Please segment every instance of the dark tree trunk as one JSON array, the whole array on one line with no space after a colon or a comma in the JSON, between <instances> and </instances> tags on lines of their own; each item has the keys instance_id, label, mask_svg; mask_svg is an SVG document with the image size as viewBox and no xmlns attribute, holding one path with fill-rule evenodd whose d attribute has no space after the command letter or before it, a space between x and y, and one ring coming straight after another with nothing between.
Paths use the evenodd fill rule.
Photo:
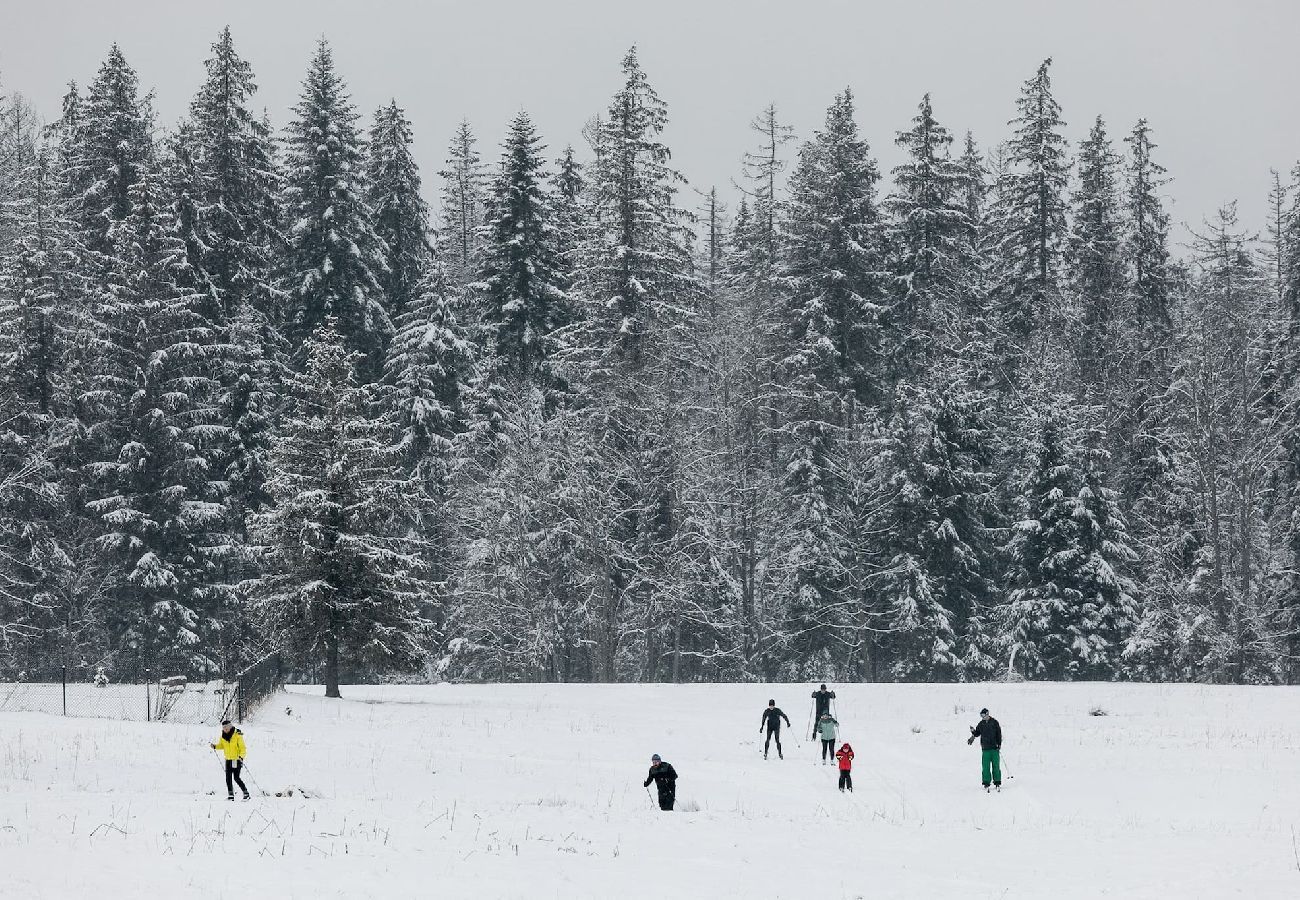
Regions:
<instances>
[{"instance_id":1,"label":"dark tree trunk","mask_svg":"<svg viewBox=\"0 0 1300 900\"><path fill-rule=\"evenodd\" d=\"M332 635L327 638L325 673L324 678L327 698L341 698L339 687L339 642L337 636Z\"/></svg>"}]
</instances>

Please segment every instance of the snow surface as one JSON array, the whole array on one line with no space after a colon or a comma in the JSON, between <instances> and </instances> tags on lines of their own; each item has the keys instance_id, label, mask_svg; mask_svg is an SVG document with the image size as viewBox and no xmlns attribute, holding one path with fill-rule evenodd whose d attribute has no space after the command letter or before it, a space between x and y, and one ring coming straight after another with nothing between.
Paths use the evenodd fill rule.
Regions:
<instances>
[{"instance_id":1,"label":"snow surface","mask_svg":"<svg viewBox=\"0 0 1300 900\"><path fill-rule=\"evenodd\" d=\"M812 685L573 685L349 687L343 701L326 701L315 687L277 696L245 727L251 786L270 792L294 786L295 797L227 803L212 727L0 712L0 895L35 899L100 896L240 898L818 898L1290 898L1299 897L1300 689L1096 684L838 685L842 734L856 748L855 795L839 795L833 766L820 766L806 731ZM985 795L978 783L979 749L966 746L967 727L986 703L1003 724L1008 779L1002 795ZM659 813L641 786L652 752L660 752L679 771L679 812ZM758 721L770 696L791 716L784 761L762 759Z\"/></svg>"}]
</instances>

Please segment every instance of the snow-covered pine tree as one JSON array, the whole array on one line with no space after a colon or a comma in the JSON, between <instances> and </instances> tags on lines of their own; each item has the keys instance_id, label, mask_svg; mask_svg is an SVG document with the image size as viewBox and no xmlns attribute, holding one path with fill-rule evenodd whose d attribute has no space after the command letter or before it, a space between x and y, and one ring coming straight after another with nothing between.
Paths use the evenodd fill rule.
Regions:
<instances>
[{"instance_id":1,"label":"snow-covered pine tree","mask_svg":"<svg viewBox=\"0 0 1300 900\"><path fill-rule=\"evenodd\" d=\"M377 387L377 398L392 444L387 450L394 477L406 483L408 528L422 539L419 553L440 599L454 576L458 537L451 507L452 480L466 451L458 439L468 428L467 389L474 375L472 349L454 315L452 292L439 265L431 263L418 290L396 321L396 333L389 347L382 380Z\"/></svg>"},{"instance_id":2,"label":"snow-covered pine tree","mask_svg":"<svg viewBox=\"0 0 1300 900\"><path fill-rule=\"evenodd\" d=\"M109 233L114 223L122 221L131 210L130 188L153 162L152 130L153 124L151 96L139 97L138 76L114 43L83 101L76 101L75 89L64 108L68 118L63 134L70 143L68 183L78 193L71 213L82 229L82 242L92 254L111 254L113 247Z\"/></svg>"},{"instance_id":3,"label":"snow-covered pine tree","mask_svg":"<svg viewBox=\"0 0 1300 900\"><path fill-rule=\"evenodd\" d=\"M27 177L35 161L38 145L39 122L35 109L28 100L19 94L6 96L0 92L0 259L9 258L21 233L18 221L18 207L25 199Z\"/></svg>"},{"instance_id":4,"label":"snow-covered pine tree","mask_svg":"<svg viewBox=\"0 0 1300 900\"><path fill-rule=\"evenodd\" d=\"M1003 616L1010 666L1026 675L1069 680L1114 678L1120 670L1127 640L1137 621L1135 587L1127 572L1135 557L1128 541L1126 526L1115 494L1108 486L1108 455L1096 433L1081 441L1067 419L1072 414L1068 398L1046 396L1037 404L1039 419L1031 471L1022 487L1020 520L1013 526L1008 546L1010 592Z\"/></svg>"},{"instance_id":5,"label":"snow-covered pine tree","mask_svg":"<svg viewBox=\"0 0 1300 900\"><path fill-rule=\"evenodd\" d=\"M489 355L498 370L488 377L547 389L552 388L549 361L554 352L552 333L567 321L569 269L562 257L553 208L544 187L547 179L542 154L544 147L527 113L522 111L513 118L504 145L499 171L491 190L478 279L476 287Z\"/></svg>"},{"instance_id":6,"label":"snow-covered pine tree","mask_svg":"<svg viewBox=\"0 0 1300 900\"><path fill-rule=\"evenodd\" d=\"M979 205L968 189L969 163L951 156L952 135L934 118L929 94L925 94L910 131L900 132L895 142L907 153L907 161L893 169L894 191L883 203L889 215L888 240L893 260L894 278L883 326L885 368L893 382L912 381L928 370L931 356L955 349L967 288L966 263L973 238L970 204Z\"/></svg>"},{"instance_id":7,"label":"snow-covered pine tree","mask_svg":"<svg viewBox=\"0 0 1300 900\"><path fill-rule=\"evenodd\" d=\"M386 296L389 313L395 323L423 289L432 259L429 209L421 195L422 181L412 152L413 140L411 125L402 109L393 100L376 111L367 148L366 185L369 205L373 211L375 231L386 247L387 271L378 275Z\"/></svg>"},{"instance_id":8,"label":"snow-covered pine tree","mask_svg":"<svg viewBox=\"0 0 1300 900\"><path fill-rule=\"evenodd\" d=\"M468 121L461 121L449 145L446 167L438 173L443 180L439 218L437 249L450 284L461 293L475 279L479 266L479 258L486 207L488 179L477 148L477 140Z\"/></svg>"},{"instance_id":9,"label":"snow-covered pine tree","mask_svg":"<svg viewBox=\"0 0 1300 900\"><path fill-rule=\"evenodd\" d=\"M586 217L585 209L587 186L584 165L577 161L572 145L568 145L555 163L555 170L551 177L550 194L554 215L558 255L564 267L571 272L577 262L577 252L583 240ZM571 302L569 310L570 317L575 313Z\"/></svg>"},{"instance_id":10,"label":"snow-covered pine tree","mask_svg":"<svg viewBox=\"0 0 1300 900\"><path fill-rule=\"evenodd\" d=\"M57 469L62 461L50 438L67 412L67 385L63 372L72 322L82 298L73 224L67 219L55 149L48 141L40 141L25 164L9 173L12 191L4 215L16 238L0 260L0 623L0 667L13 666L35 672L64 656L55 633L65 620L57 589L68 572L59 538L76 533L77 517L69 516ZM16 166L24 154L17 153L9 161Z\"/></svg>"},{"instance_id":11,"label":"snow-covered pine tree","mask_svg":"<svg viewBox=\"0 0 1300 900\"><path fill-rule=\"evenodd\" d=\"M598 154L589 171L592 200L591 218L576 274L576 291L585 305L582 338L561 372L582 395L588 436L618 483L617 514L611 519L616 531L604 543L602 597L595 601L605 610L595 627L598 678L618 678L621 650L636 652L631 669L646 681L659 678L662 653L675 624L666 561L676 538L679 437L675 416L685 414L680 400L688 370L692 319L700 292L691 261L688 216L674 204L681 176L669 166L670 153L660 137L667 121L666 107L649 83L632 48L623 59L624 82L597 128ZM635 635L625 617L629 609L638 617Z\"/></svg>"},{"instance_id":12,"label":"snow-covered pine tree","mask_svg":"<svg viewBox=\"0 0 1300 900\"><path fill-rule=\"evenodd\" d=\"M288 333L296 351L325 318L335 317L348 349L362 354L365 360L358 374L367 381L374 380L381 371L384 351L393 330L380 277L386 275L385 247L375 232L373 213L365 197L363 159L355 112L341 77L336 72L331 47L322 39L311 62L287 135L284 186L287 234L284 287L288 296Z\"/></svg>"},{"instance_id":13,"label":"snow-covered pine tree","mask_svg":"<svg viewBox=\"0 0 1300 900\"><path fill-rule=\"evenodd\" d=\"M1060 132L1064 124L1051 89L1050 58L1041 63L1035 76L1027 81L1017 103L1018 116L1009 123L1017 130L1007 146L1009 168L999 183L996 217L1000 257L998 282L993 290L999 332L1001 379L1007 386L1021 381L1027 360L1041 358L1053 337L1061 338L1061 261L1066 239L1066 206L1064 194L1069 172L1066 143Z\"/></svg>"},{"instance_id":14,"label":"snow-covered pine tree","mask_svg":"<svg viewBox=\"0 0 1300 900\"><path fill-rule=\"evenodd\" d=\"M196 228L202 244L201 259L196 261L218 296L223 326L241 315L241 305L248 304L271 322L280 320L279 300L272 286L272 270L284 238L278 233L278 177L270 133L249 107L257 88L250 65L237 54L229 28L223 28L205 64L207 77L191 103L187 146L195 171Z\"/></svg>"},{"instance_id":15,"label":"snow-covered pine tree","mask_svg":"<svg viewBox=\"0 0 1300 900\"><path fill-rule=\"evenodd\" d=\"M266 486L276 502L254 518L254 531L263 560L262 575L247 586L259 608L264 629L307 658L322 663L326 697L340 697L339 682L343 674L364 672L364 666L414 668L426 660L429 623L419 609L428 587L419 550L420 538L405 533L407 497L404 480L394 475L387 449L392 437L371 416L372 396L356 372L366 363L359 353L348 352L340 325L331 315L304 341L304 369L292 375L287 390L288 405L273 449L271 476Z\"/></svg>"},{"instance_id":16,"label":"snow-covered pine tree","mask_svg":"<svg viewBox=\"0 0 1300 900\"><path fill-rule=\"evenodd\" d=\"M983 411L989 400L953 379L934 387L903 387L874 463L881 483L876 495L884 499L870 516L873 552L885 567L874 577L869 589L879 592L884 614L878 625L888 633L881 641L884 658L878 661L878 672L902 680L969 680L988 676L992 667L986 627L993 597L994 565L993 528L997 525L989 428Z\"/></svg>"},{"instance_id":17,"label":"snow-covered pine tree","mask_svg":"<svg viewBox=\"0 0 1300 900\"><path fill-rule=\"evenodd\" d=\"M1123 313L1121 305L1127 286L1122 215L1119 193L1119 159L1108 138L1103 120L1098 116L1087 139L1080 145L1078 159L1078 185L1072 199L1073 219L1067 253L1070 281L1080 320L1080 329L1074 346L1075 372L1081 397L1090 402L1109 404L1112 390L1118 386L1118 368L1128 336L1122 331Z\"/></svg>"},{"instance_id":18,"label":"snow-covered pine tree","mask_svg":"<svg viewBox=\"0 0 1300 900\"><path fill-rule=\"evenodd\" d=\"M91 495L85 507L100 521L100 545L111 567L112 606L106 611L119 665L188 667L192 671L220 672L222 661L217 658L213 547L224 524L221 477L213 472L204 451L218 390L213 359L222 349L215 343L212 323L201 314L204 298L187 261L183 242L173 233L160 176L143 169L128 191L129 215L109 232L114 248L109 294L101 306L101 349L93 363L86 402L96 412L91 429L98 455L89 465Z\"/></svg>"},{"instance_id":19,"label":"snow-covered pine tree","mask_svg":"<svg viewBox=\"0 0 1300 900\"><path fill-rule=\"evenodd\" d=\"M837 443L869 416L882 397L879 324L884 284L883 236L874 198L878 173L865 141L859 138L851 93L845 89L828 108L824 128L801 148L798 166L792 176L783 231L785 254L780 276L784 290L777 381L781 386L781 449L788 534L785 548L791 628L799 636L793 648L800 671L826 671L846 662L841 632L848 618L843 602L845 554L835 527L847 492L836 466Z\"/></svg>"},{"instance_id":20,"label":"snow-covered pine tree","mask_svg":"<svg viewBox=\"0 0 1300 900\"><path fill-rule=\"evenodd\" d=\"M1143 118L1125 140L1129 150L1125 187L1124 212L1127 232L1123 252L1127 268L1125 279L1129 294L1123 305L1127 318L1124 329L1131 334L1129 355L1123 360L1122 380L1130 386L1119 428L1120 433L1128 436L1129 448L1120 467L1120 487L1130 508L1147 507L1133 522L1141 534L1147 513L1158 518L1160 501L1153 494L1175 455L1163 448L1169 438L1166 427L1167 411L1160 401L1169 387L1174 349L1174 317L1175 283L1168 245L1169 218L1160 195L1165 171L1152 157L1154 145L1148 123Z\"/></svg>"}]
</instances>

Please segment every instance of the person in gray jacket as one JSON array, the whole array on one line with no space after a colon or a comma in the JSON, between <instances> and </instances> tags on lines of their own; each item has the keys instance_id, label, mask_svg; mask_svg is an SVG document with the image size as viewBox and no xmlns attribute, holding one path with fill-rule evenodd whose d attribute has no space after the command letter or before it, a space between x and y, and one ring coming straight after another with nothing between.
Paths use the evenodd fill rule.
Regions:
<instances>
[{"instance_id":1,"label":"person in gray jacket","mask_svg":"<svg viewBox=\"0 0 1300 900\"><path fill-rule=\"evenodd\" d=\"M821 741L822 755L822 761L824 765L835 761L835 749L834 745L838 737L838 721L829 713L824 713L818 721L816 727L816 732Z\"/></svg>"}]
</instances>

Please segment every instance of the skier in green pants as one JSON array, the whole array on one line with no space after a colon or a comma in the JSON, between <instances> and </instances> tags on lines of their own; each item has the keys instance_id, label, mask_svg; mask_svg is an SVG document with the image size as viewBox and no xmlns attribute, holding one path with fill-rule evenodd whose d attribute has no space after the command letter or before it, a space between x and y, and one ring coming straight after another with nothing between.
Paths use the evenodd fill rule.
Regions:
<instances>
[{"instance_id":1,"label":"skier in green pants","mask_svg":"<svg viewBox=\"0 0 1300 900\"><path fill-rule=\"evenodd\" d=\"M981 722L970 729L969 746L978 737L981 743L982 784L987 792L991 782L1000 791L1002 779L1000 763L1000 751L1002 743L1002 734L999 722L990 715L987 707L980 710Z\"/></svg>"}]
</instances>

